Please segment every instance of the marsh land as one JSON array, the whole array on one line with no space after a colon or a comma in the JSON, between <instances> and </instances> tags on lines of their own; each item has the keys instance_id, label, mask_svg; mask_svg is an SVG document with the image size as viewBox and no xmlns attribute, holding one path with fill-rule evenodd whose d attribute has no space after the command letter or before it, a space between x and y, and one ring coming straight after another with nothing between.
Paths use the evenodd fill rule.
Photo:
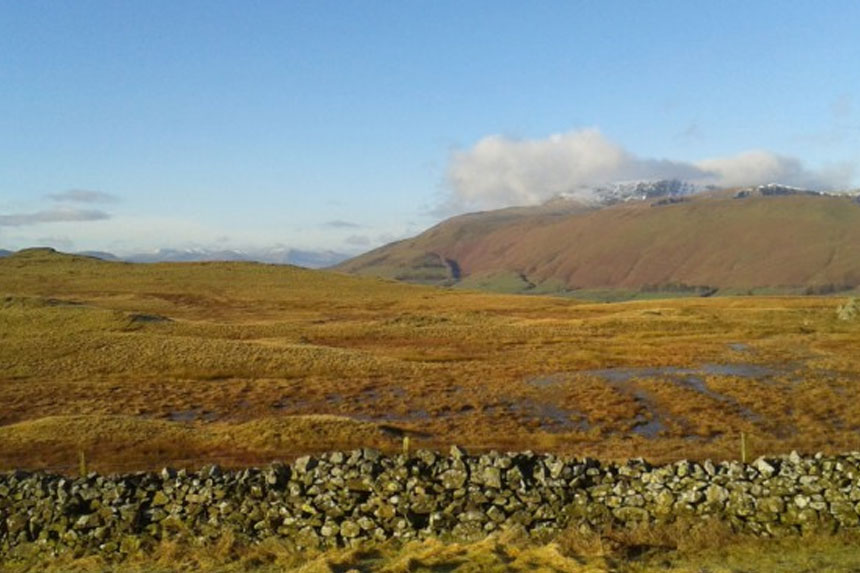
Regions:
<instances>
[{"instance_id":1,"label":"marsh land","mask_svg":"<svg viewBox=\"0 0 860 573\"><path fill-rule=\"evenodd\" d=\"M738 458L740 432L748 435L750 454L801 451L846 451L860 448L860 406L852 397L860 375L859 320L839 320L836 310L845 297L730 297L669 299L607 304L553 297L513 296L449 290L291 267L246 263L126 264L33 249L0 260L0 458L3 468L76 468L81 450L93 470L121 471L215 462L233 466L285 459L327 449L369 445L398 450L405 436L417 447L445 448L454 442L472 449L529 449L612 459L642 456L654 461Z\"/></svg>"}]
</instances>

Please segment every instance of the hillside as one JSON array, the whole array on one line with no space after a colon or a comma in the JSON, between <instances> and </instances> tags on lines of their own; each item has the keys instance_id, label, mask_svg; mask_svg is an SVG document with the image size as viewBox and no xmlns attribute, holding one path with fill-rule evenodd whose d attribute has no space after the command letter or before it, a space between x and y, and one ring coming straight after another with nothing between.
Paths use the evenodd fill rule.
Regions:
<instances>
[{"instance_id":1,"label":"hillside","mask_svg":"<svg viewBox=\"0 0 860 573\"><path fill-rule=\"evenodd\" d=\"M860 206L855 198L801 192L773 193L767 187L756 190L709 192L690 196L629 201L598 208L560 201L553 205L478 213L451 218L414 238L387 245L339 265L336 269L357 274L380 276L415 282L466 286L508 291L553 292L583 289L671 290L710 294L717 290L728 293L773 289L792 292L830 292L860 285Z\"/></svg>"}]
</instances>

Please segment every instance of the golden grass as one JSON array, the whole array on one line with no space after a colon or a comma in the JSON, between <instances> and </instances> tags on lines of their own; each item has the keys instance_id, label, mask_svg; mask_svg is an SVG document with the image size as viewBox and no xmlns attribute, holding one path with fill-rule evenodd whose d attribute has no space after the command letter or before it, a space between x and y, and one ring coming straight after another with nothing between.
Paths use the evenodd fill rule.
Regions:
<instances>
[{"instance_id":1,"label":"golden grass","mask_svg":"<svg viewBox=\"0 0 860 573\"><path fill-rule=\"evenodd\" d=\"M640 455L658 461L683 458L737 458L739 432L747 432L752 453L860 449L860 403L853 399L860 374L860 321L840 321L835 314L841 298L791 297L688 298L592 305L561 298L510 296L424 287L289 267L241 263L130 265L36 251L0 259L0 468L74 466L81 446L95 466L129 468L176 464L190 459L233 460L238 464L365 444L395 449L399 435L411 434L415 446L443 447L456 442L475 449L534 449L615 459ZM697 374L703 386L696 388L660 370L617 384L598 371L625 368L680 368ZM702 370L707 364L762 368L760 377ZM657 435L641 435L642 421L660 421Z\"/></svg>"},{"instance_id":2,"label":"golden grass","mask_svg":"<svg viewBox=\"0 0 860 573\"><path fill-rule=\"evenodd\" d=\"M84 452L89 470L110 473L147 469L159 469L166 464L178 467L197 467L210 463L238 467L294 457L300 454L340 448L376 447L391 450L399 446L401 442L372 424L332 415L306 415L259 419L239 424L214 423L203 425L184 424L162 420L110 415L77 415L73 416L50 416L0 427L0 443L3 447L5 463L10 467L47 468L70 473L79 470L79 452ZM294 443L294 435L303 437L299 444Z\"/></svg>"},{"instance_id":3,"label":"golden grass","mask_svg":"<svg viewBox=\"0 0 860 573\"><path fill-rule=\"evenodd\" d=\"M732 533L720 522L691 523L679 522L639 529L594 531L571 528L542 540L531 539L516 530L504 531L475 542L455 542L432 539L402 543L367 544L352 548L298 552L285 540L271 538L255 545L244 545L229 533L204 545L189 539L163 541L151 548L142 548L119 562L107 561L100 556L77 557L67 554L49 558L40 556L35 545L24 547L17 560L1 564L10 572L38 571L89 572L103 571L144 572L192 571L233 573L241 571L272 572L329 573L353 571L388 573L427 573L443 571L472 572L531 572L575 573L609 571L634 573L653 571L676 573L719 573L820 571L845 572L859 569L858 533L810 534L798 539L766 539Z\"/></svg>"}]
</instances>

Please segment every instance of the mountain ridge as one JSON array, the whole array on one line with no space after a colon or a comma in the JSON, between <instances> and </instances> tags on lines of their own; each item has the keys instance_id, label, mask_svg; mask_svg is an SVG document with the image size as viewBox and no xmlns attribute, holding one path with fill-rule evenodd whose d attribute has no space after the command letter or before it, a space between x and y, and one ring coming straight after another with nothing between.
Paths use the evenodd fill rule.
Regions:
<instances>
[{"instance_id":1,"label":"mountain ridge","mask_svg":"<svg viewBox=\"0 0 860 573\"><path fill-rule=\"evenodd\" d=\"M573 291L582 289L691 290L704 293L722 289L804 288L819 291L850 289L860 285L860 204L856 195L827 193L772 184L749 188L655 195L644 199L628 199L597 206L574 201L559 200L535 207L513 208L457 216L444 221L413 238L387 245L335 266L338 270L415 282L524 292Z\"/></svg>"}]
</instances>

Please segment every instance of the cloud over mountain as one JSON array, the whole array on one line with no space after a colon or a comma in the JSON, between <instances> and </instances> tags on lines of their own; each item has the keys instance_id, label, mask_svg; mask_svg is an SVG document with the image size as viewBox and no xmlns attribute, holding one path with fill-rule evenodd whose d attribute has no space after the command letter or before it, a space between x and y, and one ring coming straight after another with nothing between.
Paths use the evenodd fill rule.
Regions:
<instances>
[{"instance_id":1,"label":"cloud over mountain","mask_svg":"<svg viewBox=\"0 0 860 573\"><path fill-rule=\"evenodd\" d=\"M541 139L514 139L497 135L485 137L468 149L455 152L450 159L447 176L450 194L440 211L450 212L539 203L562 193L585 200L593 199L592 186L625 180L680 179L704 185L730 186L755 185L773 182L819 189L831 189L849 186L852 170L844 168L818 172L808 169L797 159L762 150L752 151L725 158L714 158L693 162L639 157L606 137L597 129L584 129L557 134Z\"/></svg>"}]
</instances>

